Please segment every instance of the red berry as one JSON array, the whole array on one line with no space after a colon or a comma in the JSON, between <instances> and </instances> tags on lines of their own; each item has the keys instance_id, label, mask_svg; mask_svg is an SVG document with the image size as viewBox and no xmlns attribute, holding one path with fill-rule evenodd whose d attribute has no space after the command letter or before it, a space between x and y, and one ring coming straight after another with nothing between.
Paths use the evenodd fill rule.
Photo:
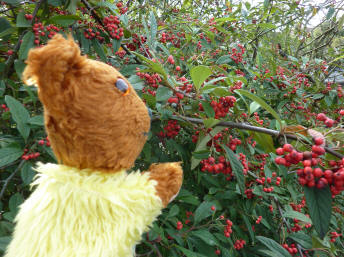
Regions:
<instances>
[{"instance_id":1,"label":"red berry","mask_svg":"<svg viewBox=\"0 0 344 257\"><path fill-rule=\"evenodd\" d=\"M215 206L211 206L211 210L214 211L215 211Z\"/></svg>"},{"instance_id":2,"label":"red berry","mask_svg":"<svg viewBox=\"0 0 344 257\"><path fill-rule=\"evenodd\" d=\"M176 71L180 71L181 69L181 67L180 66L176 66Z\"/></svg>"},{"instance_id":3,"label":"red berry","mask_svg":"<svg viewBox=\"0 0 344 257\"><path fill-rule=\"evenodd\" d=\"M276 154L279 155L283 155L284 153L284 152L283 148L277 148L276 150Z\"/></svg>"},{"instance_id":4,"label":"red berry","mask_svg":"<svg viewBox=\"0 0 344 257\"><path fill-rule=\"evenodd\" d=\"M339 112L340 115L343 116L344 116L344 109L341 109Z\"/></svg>"},{"instance_id":5,"label":"red berry","mask_svg":"<svg viewBox=\"0 0 344 257\"><path fill-rule=\"evenodd\" d=\"M327 119L326 119L324 123L325 123L326 127L330 127L329 128L333 126L334 124L334 120L333 120L329 118Z\"/></svg>"},{"instance_id":6,"label":"red berry","mask_svg":"<svg viewBox=\"0 0 344 257\"><path fill-rule=\"evenodd\" d=\"M321 146L324 142L324 139L320 137L314 139L314 143L319 146L320 144Z\"/></svg>"},{"instance_id":7,"label":"red berry","mask_svg":"<svg viewBox=\"0 0 344 257\"><path fill-rule=\"evenodd\" d=\"M293 148L294 147L290 144L284 144L283 146L283 150L286 152L292 152Z\"/></svg>"},{"instance_id":8,"label":"red berry","mask_svg":"<svg viewBox=\"0 0 344 257\"><path fill-rule=\"evenodd\" d=\"M313 175L318 178L322 177L323 176L323 172L321 168L315 168L313 171Z\"/></svg>"},{"instance_id":9,"label":"red berry","mask_svg":"<svg viewBox=\"0 0 344 257\"><path fill-rule=\"evenodd\" d=\"M325 121L327 118L327 116L323 113L319 113L316 118L317 118L317 120L321 121Z\"/></svg>"}]
</instances>

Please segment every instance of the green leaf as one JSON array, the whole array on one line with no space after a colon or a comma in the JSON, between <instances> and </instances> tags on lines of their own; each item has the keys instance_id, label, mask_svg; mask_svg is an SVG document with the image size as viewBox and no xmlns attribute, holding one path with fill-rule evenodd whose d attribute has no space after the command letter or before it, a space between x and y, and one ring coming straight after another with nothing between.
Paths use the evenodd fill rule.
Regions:
<instances>
[{"instance_id":1,"label":"green leaf","mask_svg":"<svg viewBox=\"0 0 344 257\"><path fill-rule=\"evenodd\" d=\"M291 257L291 256L287 250L282 247L282 246L272 239L261 236L256 236L256 239L260 241L262 243L270 250L274 253L274 257Z\"/></svg>"},{"instance_id":2,"label":"green leaf","mask_svg":"<svg viewBox=\"0 0 344 257\"><path fill-rule=\"evenodd\" d=\"M23 152L20 148L9 147L7 148L1 148L0 151L0 168L11 163L15 161L22 156Z\"/></svg>"},{"instance_id":3,"label":"green leaf","mask_svg":"<svg viewBox=\"0 0 344 257\"><path fill-rule=\"evenodd\" d=\"M12 238L9 236L3 236L5 237L0 237L0 251L1 251L5 252L9 243L10 243Z\"/></svg>"},{"instance_id":4,"label":"green leaf","mask_svg":"<svg viewBox=\"0 0 344 257\"><path fill-rule=\"evenodd\" d=\"M206 66L201 65L199 66L193 67L190 71L190 75L194 84L195 88L198 90L206 79L212 74L212 72L210 68Z\"/></svg>"},{"instance_id":5,"label":"green leaf","mask_svg":"<svg viewBox=\"0 0 344 257\"><path fill-rule=\"evenodd\" d=\"M33 32L30 31L26 33L23 38L22 41L19 51L18 55L20 60L26 60L29 50L34 47L34 42L35 36Z\"/></svg>"},{"instance_id":6,"label":"green leaf","mask_svg":"<svg viewBox=\"0 0 344 257\"><path fill-rule=\"evenodd\" d=\"M29 121L30 117L29 113L21 103L12 97L8 95L5 96L5 101L10 110L13 119L17 124L17 128L18 130L25 140L27 139L30 133L30 128L27 124Z\"/></svg>"},{"instance_id":7,"label":"green leaf","mask_svg":"<svg viewBox=\"0 0 344 257\"><path fill-rule=\"evenodd\" d=\"M219 57L216 62L216 64L223 64L230 63L232 60L230 56L231 55L224 55L220 57Z\"/></svg>"},{"instance_id":8,"label":"green leaf","mask_svg":"<svg viewBox=\"0 0 344 257\"><path fill-rule=\"evenodd\" d=\"M112 41L112 45L114 53L118 51L121 46L121 39L117 40L118 39L113 39Z\"/></svg>"},{"instance_id":9,"label":"green leaf","mask_svg":"<svg viewBox=\"0 0 344 257\"><path fill-rule=\"evenodd\" d=\"M179 213L179 209L178 205L174 204L170 209L168 214L167 217L169 218L174 217Z\"/></svg>"},{"instance_id":10,"label":"green leaf","mask_svg":"<svg viewBox=\"0 0 344 257\"><path fill-rule=\"evenodd\" d=\"M52 23L65 27L67 27L71 25L75 22L80 19L80 17L76 15L56 15L49 19L49 22Z\"/></svg>"},{"instance_id":11,"label":"green leaf","mask_svg":"<svg viewBox=\"0 0 344 257\"><path fill-rule=\"evenodd\" d=\"M321 239L323 239L328 231L330 222L332 209L331 207L332 199L331 192L328 186L320 189L313 187L312 188L308 187L304 187L306 202L313 224Z\"/></svg>"},{"instance_id":12,"label":"green leaf","mask_svg":"<svg viewBox=\"0 0 344 257\"><path fill-rule=\"evenodd\" d=\"M9 39L9 35L16 31L16 28L11 26L11 23L6 19L8 18L0 17L0 38L4 39L3 40L3 41L7 41Z\"/></svg>"},{"instance_id":13,"label":"green leaf","mask_svg":"<svg viewBox=\"0 0 344 257\"><path fill-rule=\"evenodd\" d=\"M258 26L263 29L273 29L277 27L275 24L269 23L259 23Z\"/></svg>"},{"instance_id":14,"label":"green leaf","mask_svg":"<svg viewBox=\"0 0 344 257\"><path fill-rule=\"evenodd\" d=\"M21 177L23 181L24 185L29 185L32 181L36 173L35 172L32 168L32 166L30 162L25 162L21 170Z\"/></svg>"},{"instance_id":15,"label":"green leaf","mask_svg":"<svg viewBox=\"0 0 344 257\"><path fill-rule=\"evenodd\" d=\"M218 243L217 239L207 230L198 230L190 233L190 235L200 238L203 242L211 246L217 245Z\"/></svg>"},{"instance_id":16,"label":"green leaf","mask_svg":"<svg viewBox=\"0 0 344 257\"><path fill-rule=\"evenodd\" d=\"M143 62L150 68L155 72L156 72L163 76L166 81L167 79L167 73L160 62L155 62L138 53L134 52L131 52L134 54Z\"/></svg>"},{"instance_id":17,"label":"green leaf","mask_svg":"<svg viewBox=\"0 0 344 257\"><path fill-rule=\"evenodd\" d=\"M290 234L287 236L292 239L297 243L299 244L306 249L311 249L312 247L312 238L308 235L302 232L298 232Z\"/></svg>"},{"instance_id":18,"label":"green leaf","mask_svg":"<svg viewBox=\"0 0 344 257\"><path fill-rule=\"evenodd\" d=\"M290 211L286 211L283 215L283 216L289 218L293 218L294 220L294 218L304 222L312 224L312 223L311 219L304 214L296 211L288 210Z\"/></svg>"},{"instance_id":19,"label":"green leaf","mask_svg":"<svg viewBox=\"0 0 344 257\"><path fill-rule=\"evenodd\" d=\"M272 115L279 123L282 128L282 121L281 119L275 110L262 99L256 95L253 94L247 91L240 89L236 89L235 92L241 95L243 95L258 103L258 104Z\"/></svg>"},{"instance_id":20,"label":"green leaf","mask_svg":"<svg viewBox=\"0 0 344 257\"><path fill-rule=\"evenodd\" d=\"M186 257L206 257L206 256L199 253L196 253L192 251L188 250L185 248L178 245L176 245L174 246L183 252L183 255L184 253Z\"/></svg>"},{"instance_id":21,"label":"green leaf","mask_svg":"<svg viewBox=\"0 0 344 257\"><path fill-rule=\"evenodd\" d=\"M0 96L3 96L4 93L6 88L5 82L2 80L0 82Z\"/></svg>"},{"instance_id":22,"label":"green leaf","mask_svg":"<svg viewBox=\"0 0 344 257\"><path fill-rule=\"evenodd\" d=\"M4 0L2 1L11 5L17 5L21 3L21 0Z\"/></svg>"},{"instance_id":23,"label":"green leaf","mask_svg":"<svg viewBox=\"0 0 344 257\"><path fill-rule=\"evenodd\" d=\"M245 180L243 172L243 167L241 163L236 156L232 150L227 147L228 146L223 145L224 150L226 151L226 155L230 163L232 170L234 173L237 180L240 191L243 196L245 189Z\"/></svg>"},{"instance_id":24,"label":"green leaf","mask_svg":"<svg viewBox=\"0 0 344 257\"><path fill-rule=\"evenodd\" d=\"M214 118L215 116L215 112L213 108L212 107L209 102L205 101L201 101L202 105L203 108L206 114L209 118Z\"/></svg>"},{"instance_id":25,"label":"green leaf","mask_svg":"<svg viewBox=\"0 0 344 257\"><path fill-rule=\"evenodd\" d=\"M44 119L43 115L36 115L38 116L31 117L29 121L30 124L40 126L44 126Z\"/></svg>"},{"instance_id":26,"label":"green leaf","mask_svg":"<svg viewBox=\"0 0 344 257\"><path fill-rule=\"evenodd\" d=\"M9 201L9 208L11 212L16 213L20 204L25 200L23 199L22 195L17 192L13 195L11 197Z\"/></svg>"},{"instance_id":27,"label":"green leaf","mask_svg":"<svg viewBox=\"0 0 344 257\"><path fill-rule=\"evenodd\" d=\"M332 17L336 10L335 8L331 6L328 11L326 17L327 21L328 20Z\"/></svg>"},{"instance_id":28,"label":"green leaf","mask_svg":"<svg viewBox=\"0 0 344 257\"><path fill-rule=\"evenodd\" d=\"M213 204L215 203L204 201L206 202L203 202L199 205L194 214L194 220L195 224L197 224L204 219L210 216L214 213L211 209L211 206L215 205Z\"/></svg>"},{"instance_id":29,"label":"green leaf","mask_svg":"<svg viewBox=\"0 0 344 257\"><path fill-rule=\"evenodd\" d=\"M25 18L25 13L23 12L19 12L19 14L17 16L16 23L16 27L30 27L32 26L30 21Z\"/></svg>"},{"instance_id":30,"label":"green leaf","mask_svg":"<svg viewBox=\"0 0 344 257\"><path fill-rule=\"evenodd\" d=\"M251 114L258 110L260 108L260 104L256 103L258 102L253 101L252 103L251 101L249 113Z\"/></svg>"},{"instance_id":31,"label":"green leaf","mask_svg":"<svg viewBox=\"0 0 344 257\"><path fill-rule=\"evenodd\" d=\"M22 78L22 74L26 66L26 65L22 60L18 60L18 59L14 61L14 64L15 70L19 78Z\"/></svg>"},{"instance_id":32,"label":"green leaf","mask_svg":"<svg viewBox=\"0 0 344 257\"><path fill-rule=\"evenodd\" d=\"M206 128L210 128L215 126L216 125L220 122L220 120L212 118L208 118L210 119L204 119L203 122Z\"/></svg>"},{"instance_id":33,"label":"green leaf","mask_svg":"<svg viewBox=\"0 0 344 257\"><path fill-rule=\"evenodd\" d=\"M273 140L272 136L264 133L255 132L249 133L254 136L255 141L257 141L260 146L267 152L275 152L275 149Z\"/></svg>"},{"instance_id":34,"label":"green leaf","mask_svg":"<svg viewBox=\"0 0 344 257\"><path fill-rule=\"evenodd\" d=\"M107 62L107 57L102 46L98 41L98 40L93 39L95 40L92 40L92 44L94 49L99 56L103 62Z\"/></svg>"},{"instance_id":35,"label":"green leaf","mask_svg":"<svg viewBox=\"0 0 344 257\"><path fill-rule=\"evenodd\" d=\"M157 26L157 22L153 11L151 11L150 14L150 37L151 43L155 42L156 40Z\"/></svg>"},{"instance_id":36,"label":"green leaf","mask_svg":"<svg viewBox=\"0 0 344 257\"><path fill-rule=\"evenodd\" d=\"M157 89L156 94L156 101L160 102L164 102L168 100L173 94L172 90L170 88L162 86L161 86Z\"/></svg>"},{"instance_id":37,"label":"green leaf","mask_svg":"<svg viewBox=\"0 0 344 257\"><path fill-rule=\"evenodd\" d=\"M245 223L246 227L248 231L252 242L256 241L255 240L254 234L251 223L249 221L248 217L244 214L242 214L242 217Z\"/></svg>"}]
</instances>

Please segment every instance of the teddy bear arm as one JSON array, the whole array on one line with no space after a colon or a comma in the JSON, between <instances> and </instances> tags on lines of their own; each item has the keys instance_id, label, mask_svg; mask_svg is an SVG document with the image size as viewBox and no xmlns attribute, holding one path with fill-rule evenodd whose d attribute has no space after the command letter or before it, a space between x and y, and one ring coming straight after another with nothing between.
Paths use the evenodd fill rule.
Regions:
<instances>
[{"instance_id":1,"label":"teddy bear arm","mask_svg":"<svg viewBox=\"0 0 344 257\"><path fill-rule=\"evenodd\" d=\"M149 169L149 176L151 180L157 181L157 185L155 186L157 194L162 201L164 208L175 198L179 191L181 187L183 178L183 172L181 166L179 162L172 163L152 164Z\"/></svg>"}]
</instances>

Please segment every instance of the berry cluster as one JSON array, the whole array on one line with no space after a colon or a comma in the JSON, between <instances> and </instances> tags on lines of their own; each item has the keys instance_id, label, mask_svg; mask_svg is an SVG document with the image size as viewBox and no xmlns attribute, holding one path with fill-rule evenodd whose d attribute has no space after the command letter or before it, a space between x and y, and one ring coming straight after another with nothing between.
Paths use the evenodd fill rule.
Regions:
<instances>
[{"instance_id":1,"label":"berry cluster","mask_svg":"<svg viewBox=\"0 0 344 257\"><path fill-rule=\"evenodd\" d=\"M219 102L217 102L214 100L211 101L211 105L215 113L215 118L218 119L222 117L225 117L229 111L229 109L233 107L236 102L236 98L233 96L228 96L224 97L220 97ZM202 103L199 104L199 109L200 111L204 111L204 109L202 105Z\"/></svg>"},{"instance_id":2,"label":"berry cluster","mask_svg":"<svg viewBox=\"0 0 344 257\"><path fill-rule=\"evenodd\" d=\"M26 20L31 21L33 19L33 15L31 14L25 14L24 16Z\"/></svg>"},{"instance_id":3,"label":"berry cluster","mask_svg":"<svg viewBox=\"0 0 344 257\"><path fill-rule=\"evenodd\" d=\"M243 248L246 243L246 241L242 239L238 239L234 244L234 248L237 250L239 250Z\"/></svg>"},{"instance_id":4,"label":"berry cluster","mask_svg":"<svg viewBox=\"0 0 344 257\"><path fill-rule=\"evenodd\" d=\"M219 155L217 163L214 157L210 157L207 159L205 159L200 162L202 166L201 167L201 171L203 172L207 171L210 173L218 174L221 173L225 175L229 175L229 177L230 177L232 173L232 169L230 165L230 162L226 160L224 156L220 156Z\"/></svg>"},{"instance_id":5,"label":"berry cluster","mask_svg":"<svg viewBox=\"0 0 344 257\"><path fill-rule=\"evenodd\" d=\"M320 146L324 143L323 139L314 139L315 145L312 146L312 152L297 152L290 144L286 144L281 148L276 149L276 153L279 155L284 155L284 157L276 157L275 160L276 164L283 165L288 167L293 164L301 164L302 162L303 168L297 169L298 181L302 186L322 188L329 184L333 196L338 194L344 190L344 159L338 162L329 162L329 164L335 166L330 169L324 169L322 160L317 157L324 154L325 152L324 148Z\"/></svg>"},{"instance_id":6,"label":"berry cluster","mask_svg":"<svg viewBox=\"0 0 344 257\"><path fill-rule=\"evenodd\" d=\"M298 251L295 244L291 244L289 247L289 245L285 243L285 244L282 245L284 249L285 248L291 255L295 255Z\"/></svg>"},{"instance_id":7,"label":"berry cluster","mask_svg":"<svg viewBox=\"0 0 344 257\"><path fill-rule=\"evenodd\" d=\"M84 37L87 39L93 39L95 38L101 42L105 41L104 40L104 38L100 36L100 32L90 28L84 30Z\"/></svg>"},{"instance_id":8,"label":"berry cluster","mask_svg":"<svg viewBox=\"0 0 344 257\"><path fill-rule=\"evenodd\" d=\"M245 53L245 49L242 45L238 44L237 47L238 45L239 50L236 48L235 47L231 49L232 50L228 53L231 55L231 59L236 63L239 64L237 63L242 63L243 61L243 54Z\"/></svg>"},{"instance_id":9,"label":"berry cluster","mask_svg":"<svg viewBox=\"0 0 344 257\"><path fill-rule=\"evenodd\" d=\"M9 108L5 105L7 104L2 104L1 107L2 108L4 112L8 112L9 110Z\"/></svg>"},{"instance_id":10,"label":"berry cluster","mask_svg":"<svg viewBox=\"0 0 344 257\"><path fill-rule=\"evenodd\" d=\"M162 32L161 34L161 38L159 39L161 43L165 43L169 42L173 44L176 48L180 48L181 44L181 38L185 38L185 33L179 33L179 31L176 35L174 34L170 31L166 32Z\"/></svg>"},{"instance_id":11,"label":"berry cluster","mask_svg":"<svg viewBox=\"0 0 344 257\"><path fill-rule=\"evenodd\" d=\"M175 138L179 133L181 127L180 126L177 122L176 120L169 120L167 125L164 127L164 131L159 132L158 136L162 137L163 138L167 137L168 138Z\"/></svg>"},{"instance_id":12,"label":"berry cluster","mask_svg":"<svg viewBox=\"0 0 344 257\"><path fill-rule=\"evenodd\" d=\"M47 147L51 147L49 146L51 145L48 137L44 138L46 139L42 139L38 141L38 145L42 145L40 146L46 145Z\"/></svg>"},{"instance_id":13,"label":"berry cluster","mask_svg":"<svg viewBox=\"0 0 344 257\"><path fill-rule=\"evenodd\" d=\"M327 127L331 128L333 126L335 121L330 118L329 118L323 113L319 113L316 118L318 119L316 120L322 121L325 125Z\"/></svg>"},{"instance_id":14,"label":"berry cluster","mask_svg":"<svg viewBox=\"0 0 344 257\"><path fill-rule=\"evenodd\" d=\"M123 30L124 29L119 27L120 21L118 17L116 16L111 15L109 16L104 18L103 21L104 24L111 37L116 39L119 40L124 35Z\"/></svg>"},{"instance_id":15,"label":"berry cluster","mask_svg":"<svg viewBox=\"0 0 344 257\"><path fill-rule=\"evenodd\" d=\"M228 238L228 236L229 238L232 232L233 232L232 229L233 222L231 220L227 219L226 221L226 225L224 229L224 236Z\"/></svg>"},{"instance_id":16,"label":"berry cluster","mask_svg":"<svg viewBox=\"0 0 344 257\"><path fill-rule=\"evenodd\" d=\"M259 216L256 221L256 224L260 224L261 220L262 220L262 216Z\"/></svg>"},{"instance_id":17,"label":"berry cluster","mask_svg":"<svg viewBox=\"0 0 344 257\"><path fill-rule=\"evenodd\" d=\"M340 233L335 232L331 232L330 235L331 239L330 240L331 242L335 242L337 237L339 237L343 235Z\"/></svg>"},{"instance_id":18,"label":"berry cluster","mask_svg":"<svg viewBox=\"0 0 344 257\"><path fill-rule=\"evenodd\" d=\"M40 156L40 153L38 152L27 153L30 151L28 149L24 149L24 154L20 157L24 160L36 159L37 158Z\"/></svg>"},{"instance_id":19,"label":"berry cluster","mask_svg":"<svg viewBox=\"0 0 344 257\"><path fill-rule=\"evenodd\" d=\"M185 93L190 93L192 91L193 85L188 83L188 80L184 77L182 77L177 80L180 81L183 83L183 86L181 86L177 87L178 90L185 91ZM179 67L178 65L177 67Z\"/></svg>"}]
</instances>

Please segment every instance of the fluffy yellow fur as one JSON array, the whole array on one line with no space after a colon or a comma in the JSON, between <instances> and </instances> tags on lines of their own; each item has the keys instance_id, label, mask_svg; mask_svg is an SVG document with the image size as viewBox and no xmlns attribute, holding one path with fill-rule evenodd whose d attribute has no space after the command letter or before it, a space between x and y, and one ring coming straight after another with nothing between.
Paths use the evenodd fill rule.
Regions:
<instances>
[{"instance_id":1,"label":"fluffy yellow fur","mask_svg":"<svg viewBox=\"0 0 344 257\"><path fill-rule=\"evenodd\" d=\"M136 172L128 174L124 170L114 173L99 172L88 169L81 170L62 165L50 164L39 164L37 170L39 174L32 186L38 186L28 200L23 203L16 218L17 223L14 234L14 238L7 250L5 257L105 257L126 257L133 256L133 248L140 240L142 234L161 212L162 202L156 192L156 181L149 179L150 173L142 173Z\"/></svg>"}]
</instances>

